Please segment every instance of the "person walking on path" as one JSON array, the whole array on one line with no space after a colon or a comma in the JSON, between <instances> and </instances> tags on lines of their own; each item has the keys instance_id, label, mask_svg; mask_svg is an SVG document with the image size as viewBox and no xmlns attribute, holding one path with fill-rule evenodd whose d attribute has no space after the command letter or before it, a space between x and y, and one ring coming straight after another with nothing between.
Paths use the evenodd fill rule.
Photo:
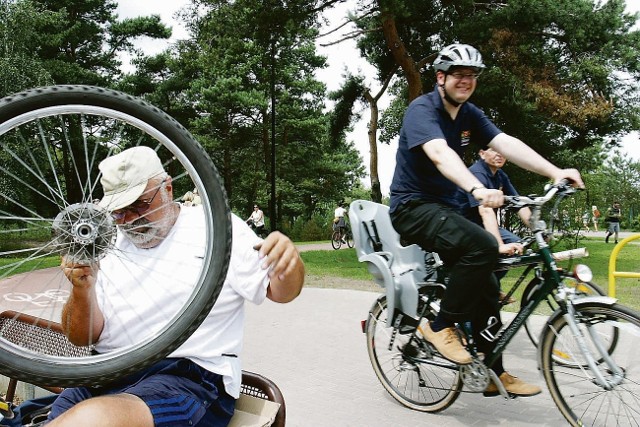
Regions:
<instances>
[{"instance_id":1,"label":"person walking on path","mask_svg":"<svg viewBox=\"0 0 640 427\"><path fill-rule=\"evenodd\" d=\"M605 242L608 243L611 235L614 235L615 243L618 244L618 237L620 230L620 222L622 215L619 201L615 201L612 206L607 209L605 218L608 223L608 230L605 238Z\"/></svg>"},{"instance_id":2,"label":"person walking on path","mask_svg":"<svg viewBox=\"0 0 640 427\"><path fill-rule=\"evenodd\" d=\"M591 231L590 230L589 224L591 219L591 216L588 211L585 211L583 215L582 216L582 223L587 232Z\"/></svg>"},{"instance_id":3,"label":"person walking on path","mask_svg":"<svg viewBox=\"0 0 640 427\"><path fill-rule=\"evenodd\" d=\"M592 208L592 220L594 228L594 231L598 232L598 225L599 219L601 215L600 211L598 210L597 206L593 205Z\"/></svg>"}]
</instances>

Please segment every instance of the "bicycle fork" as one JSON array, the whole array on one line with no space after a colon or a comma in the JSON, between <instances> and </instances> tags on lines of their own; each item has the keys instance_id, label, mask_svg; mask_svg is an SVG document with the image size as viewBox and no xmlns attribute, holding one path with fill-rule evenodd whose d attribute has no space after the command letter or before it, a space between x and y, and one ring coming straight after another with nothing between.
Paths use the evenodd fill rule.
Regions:
<instances>
[{"instance_id":1,"label":"bicycle fork","mask_svg":"<svg viewBox=\"0 0 640 427\"><path fill-rule=\"evenodd\" d=\"M589 337L601 359L607 366L612 375L610 381L604 376L601 369L598 369L599 362L594 357L591 350L587 346L586 338L582 330L578 326L576 319L576 310L573 304L569 301L567 304L567 312L563 315L578 345L580 351L585 358L586 362L594 377L593 382L608 391L623 382L624 376L624 372L613 360L598 334L591 324L585 323Z\"/></svg>"}]
</instances>

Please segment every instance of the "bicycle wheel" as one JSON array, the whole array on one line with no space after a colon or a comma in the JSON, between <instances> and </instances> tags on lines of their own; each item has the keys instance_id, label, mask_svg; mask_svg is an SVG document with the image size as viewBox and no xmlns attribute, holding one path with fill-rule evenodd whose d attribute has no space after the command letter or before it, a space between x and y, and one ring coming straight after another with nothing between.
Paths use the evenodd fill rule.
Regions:
<instances>
[{"instance_id":1,"label":"bicycle wheel","mask_svg":"<svg viewBox=\"0 0 640 427\"><path fill-rule=\"evenodd\" d=\"M60 269L60 255L65 255L80 265L95 262L123 265L119 274L127 275L132 262L126 252L114 249L121 232L107 210L96 204L102 195L98 165L103 159L126 148L142 145L155 150L169 176L175 202L187 191L197 189L202 199L202 206L180 208L181 212L198 209L200 221L193 224L192 234L201 240L201 256L192 259L150 250L148 256L158 267L148 271L149 280L154 281L160 274L189 271L192 279L176 278L174 305L156 307L163 317L148 330L142 328L148 321L128 322L122 338L131 341L118 349L84 357L59 357L12 342L0 331L0 373L31 383L65 386L103 384L160 360L184 342L202 322L215 302L225 278L231 249L231 219L226 196L217 171L207 154L186 129L162 111L130 95L96 87L80 86L54 86L26 91L0 100L0 230L0 311L12 310L60 323L62 307L69 294L70 284ZM136 319L136 300L158 301L155 296L175 290L158 288L146 293L136 287L126 308ZM138 330L138 340L126 335L126 329L135 326ZM18 301L11 297L21 293L29 295ZM110 321L118 322L118 311ZM104 271L100 277L111 280ZM184 241L185 248L193 243Z\"/></svg>"},{"instance_id":2,"label":"bicycle wheel","mask_svg":"<svg viewBox=\"0 0 640 427\"><path fill-rule=\"evenodd\" d=\"M340 233L339 231L334 231L332 234L331 239L331 243L334 250L337 250L341 248L342 242L341 238Z\"/></svg>"},{"instance_id":3,"label":"bicycle wheel","mask_svg":"<svg viewBox=\"0 0 640 427\"><path fill-rule=\"evenodd\" d=\"M558 308L558 304L552 295L548 295L546 299L540 302L531 315L526 320L524 324L526 332L534 346L538 347L540 333L543 329L546 321ZM583 282L579 281L573 277L567 276L562 278L562 285L566 288L568 292L572 292L574 297L593 296L603 296L607 294L597 285L591 282ZM541 283L541 278L533 278L525 289L522 295L521 307L526 306Z\"/></svg>"},{"instance_id":4,"label":"bicycle wheel","mask_svg":"<svg viewBox=\"0 0 640 427\"><path fill-rule=\"evenodd\" d=\"M439 412L450 406L458 397L462 388L462 379L459 369L430 363L425 359L426 353L421 346L423 342L410 341L413 334L394 333L393 328L386 327L388 312L387 308L386 297L382 297L376 303L370 313L366 323L367 346L369 357L376 375L383 386L392 397L405 406L415 410L426 412ZM431 360L444 365L450 365L446 360L438 358L431 358ZM396 337L392 347L389 349L391 337ZM416 360L423 358L422 363Z\"/></svg>"},{"instance_id":5,"label":"bicycle wheel","mask_svg":"<svg viewBox=\"0 0 640 427\"><path fill-rule=\"evenodd\" d=\"M354 241L352 232L350 230L346 232L346 234L345 239L349 248L353 248L355 244Z\"/></svg>"},{"instance_id":6,"label":"bicycle wheel","mask_svg":"<svg viewBox=\"0 0 640 427\"><path fill-rule=\"evenodd\" d=\"M636 313L622 305L586 302L576 306L576 319L580 333L587 347L595 359L601 361L597 365L597 373L591 370L587 364L585 356L580 350L576 336L572 333L565 317L559 313L551 320L541 339L540 357L542 372L554 401L565 418L574 426L606 426L610 425L623 426L640 426L640 413L637 408L640 397L640 360L637 356L637 350L640 345L640 319ZM614 367L605 362L606 356L597 351L594 342L598 340L611 341L612 330L616 333L617 344L610 356ZM570 365L558 363L555 356L560 351L576 362ZM598 384L598 376L609 382L608 388Z\"/></svg>"}]
</instances>

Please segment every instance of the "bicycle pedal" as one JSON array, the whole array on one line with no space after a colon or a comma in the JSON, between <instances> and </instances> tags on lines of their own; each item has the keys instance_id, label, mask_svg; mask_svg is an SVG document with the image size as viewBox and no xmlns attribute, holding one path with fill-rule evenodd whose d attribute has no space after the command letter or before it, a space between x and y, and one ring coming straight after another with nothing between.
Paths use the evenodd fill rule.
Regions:
<instances>
[{"instance_id":1,"label":"bicycle pedal","mask_svg":"<svg viewBox=\"0 0 640 427\"><path fill-rule=\"evenodd\" d=\"M487 397L488 398L502 396L499 391L493 392L486 392L486 391L482 393L483 397ZM507 396L503 396L506 400L512 400L517 398L520 396L506 392Z\"/></svg>"},{"instance_id":2,"label":"bicycle pedal","mask_svg":"<svg viewBox=\"0 0 640 427\"><path fill-rule=\"evenodd\" d=\"M483 396L488 397L503 396L506 400L515 399L517 396L510 393L506 391L506 389L503 384L498 375L491 369L489 369L488 372L490 379L489 385L490 383L496 384L497 391L483 391Z\"/></svg>"}]
</instances>

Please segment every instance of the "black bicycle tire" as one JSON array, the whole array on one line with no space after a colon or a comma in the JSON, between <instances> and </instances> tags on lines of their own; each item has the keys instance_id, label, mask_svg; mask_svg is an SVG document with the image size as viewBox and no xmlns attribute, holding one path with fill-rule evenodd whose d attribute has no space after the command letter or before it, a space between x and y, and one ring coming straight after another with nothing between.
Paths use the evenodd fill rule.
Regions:
<instances>
[{"instance_id":1,"label":"black bicycle tire","mask_svg":"<svg viewBox=\"0 0 640 427\"><path fill-rule=\"evenodd\" d=\"M532 294L539 285L541 279L536 277L529 282L522 293L521 308L527 305ZM539 344L539 333L534 332L528 319L524 323L524 327L528 337L536 349ZM596 292L596 295L601 296L605 296L606 294L602 288L593 282L581 282ZM548 295L546 300L541 301L540 304L550 304L548 298L553 298L553 295Z\"/></svg>"},{"instance_id":2,"label":"black bicycle tire","mask_svg":"<svg viewBox=\"0 0 640 427\"><path fill-rule=\"evenodd\" d=\"M401 393L397 388L393 386L392 382L384 373L375 351L374 344L376 338L372 336L371 329L375 327L374 322L378 322L380 316L387 308L386 296L382 296L376 302L370 311L365 325L365 329L367 340L367 350L369 358L376 376L384 388L392 397L403 405L417 411L433 413L441 412L453 404L459 396L463 387L462 378L459 371L448 392L440 399L437 402L429 404L416 402Z\"/></svg>"},{"instance_id":3,"label":"black bicycle tire","mask_svg":"<svg viewBox=\"0 0 640 427\"><path fill-rule=\"evenodd\" d=\"M176 321L154 339L133 351L102 360L67 365L62 361L39 357L33 353L21 351L0 339L0 373L12 378L36 384L58 385L63 387L81 385L100 385L144 368L163 358L182 344L202 323L214 305L226 276L231 250L231 217L227 199L220 175L206 152L189 132L174 119L159 109L136 97L117 91L98 87L77 85L66 85L37 88L6 97L0 101L0 125L21 115L48 107L74 105L105 108L115 112L121 112L148 124L172 141L190 162L206 184L206 194L202 194L215 209L211 209L211 216L214 220L212 230L216 240L204 278L193 300Z\"/></svg>"},{"instance_id":4,"label":"black bicycle tire","mask_svg":"<svg viewBox=\"0 0 640 427\"><path fill-rule=\"evenodd\" d=\"M334 231L333 233L332 231L331 242L332 246L334 250L339 250L342 244L339 231Z\"/></svg>"},{"instance_id":5,"label":"black bicycle tire","mask_svg":"<svg viewBox=\"0 0 640 427\"><path fill-rule=\"evenodd\" d=\"M553 354L556 334L564 327L569 327L567 322L562 313L557 312L549 320L547 326L543 332L539 353L539 357L542 373L551 395L552 399L562 414L569 423L575 427L584 425L581 419L581 416L577 415L563 396L558 384L559 382L554 373L553 365L556 361ZM635 322L636 327L640 328L640 317L636 312L626 307L616 303L611 304L600 302L590 302L577 305L577 312L588 313L588 312L609 316L620 313L616 318L626 318L626 320ZM581 393L576 393L572 385L570 394L573 396L581 396ZM617 406L613 402L606 400L606 407ZM571 375L570 383L573 384L576 380L575 375ZM630 380L634 384L638 384L638 380ZM590 378L586 381L592 383L594 379ZM600 406L598 404L594 404L595 408ZM637 405L637 396L634 401ZM633 425L637 425L637 419ZM590 399L583 399L589 402Z\"/></svg>"},{"instance_id":6,"label":"black bicycle tire","mask_svg":"<svg viewBox=\"0 0 640 427\"><path fill-rule=\"evenodd\" d=\"M346 239L347 245L349 248L353 248L355 245L352 232L349 229L346 234Z\"/></svg>"}]
</instances>

